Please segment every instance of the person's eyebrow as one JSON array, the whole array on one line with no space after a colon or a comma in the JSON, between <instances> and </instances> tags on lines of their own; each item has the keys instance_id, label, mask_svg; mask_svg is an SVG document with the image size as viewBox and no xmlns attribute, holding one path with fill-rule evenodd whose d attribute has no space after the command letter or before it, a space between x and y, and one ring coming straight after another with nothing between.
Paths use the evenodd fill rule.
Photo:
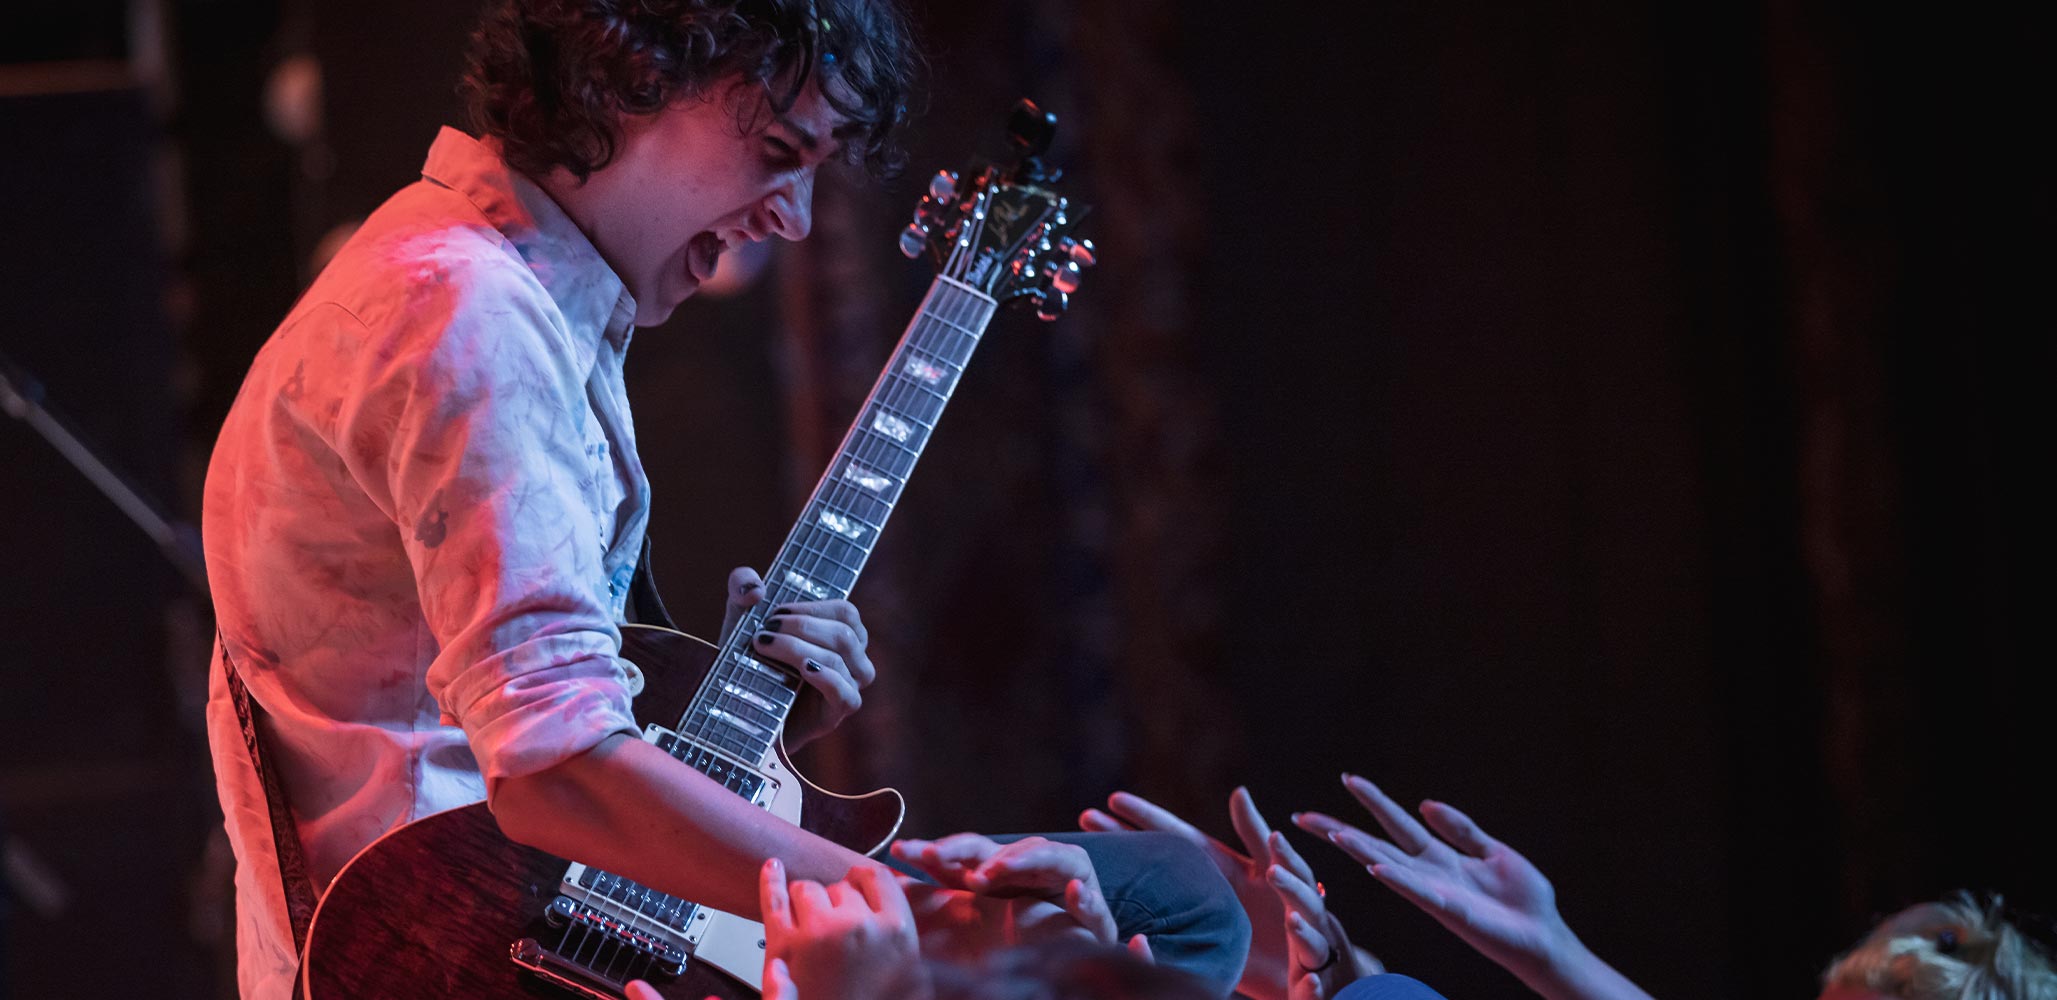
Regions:
<instances>
[{"instance_id":1,"label":"person's eyebrow","mask_svg":"<svg viewBox=\"0 0 2057 1000\"><path fill-rule=\"evenodd\" d=\"M821 138L811 130L788 116L781 114L774 121L793 134L803 149L809 153L816 151L822 144ZM831 150L831 155L837 154L849 138L862 133L866 127L864 123L852 121L838 126L831 132L830 138L834 140L837 148Z\"/></svg>"}]
</instances>

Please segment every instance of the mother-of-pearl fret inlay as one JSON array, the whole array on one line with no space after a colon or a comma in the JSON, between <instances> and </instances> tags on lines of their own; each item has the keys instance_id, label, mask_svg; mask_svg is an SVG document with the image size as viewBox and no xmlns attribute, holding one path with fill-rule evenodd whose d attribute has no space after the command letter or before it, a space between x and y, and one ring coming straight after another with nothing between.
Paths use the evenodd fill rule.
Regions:
<instances>
[{"instance_id":1,"label":"mother-of-pearl fret inlay","mask_svg":"<svg viewBox=\"0 0 2057 1000\"><path fill-rule=\"evenodd\" d=\"M751 735L763 738L770 735L765 729L744 719L736 714L717 707L710 707L706 709L707 715L720 721L727 725L737 728Z\"/></svg>"},{"instance_id":2,"label":"mother-of-pearl fret inlay","mask_svg":"<svg viewBox=\"0 0 2057 1000\"><path fill-rule=\"evenodd\" d=\"M853 461L848 463L843 474L843 479L876 493L885 492L892 484L892 480L888 477L872 470L857 462Z\"/></svg>"},{"instance_id":3,"label":"mother-of-pearl fret inlay","mask_svg":"<svg viewBox=\"0 0 2057 1000\"><path fill-rule=\"evenodd\" d=\"M783 580L817 600L828 599L830 595L830 591L818 582L796 570L787 570L783 576Z\"/></svg>"},{"instance_id":4,"label":"mother-of-pearl fret inlay","mask_svg":"<svg viewBox=\"0 0 2057 1000\"><path fill-rule=\"evenodd\" d=\"M737 664L763 677L768 678L775 682L784 682L784 676L772 668L766 666L747 656L736 656L732 662Z\"/></svg>"},{"instance_id":5,"label":"mother-of-pearl fret inlay","mask_svg":"<svg viewBox=\"0 0 2057 1000\"><path fill-rule=\"evenodd\" d=\"M906 374L930 385L937 383L945 374L942 368L923 358L910 352L903 369Z\"/></svg>"},{"instance_id":6,"label":"mother-of-pearl fret inlay","mask_svg":"<svg viewBox=\"0 0 2057 1000\"><path fill-rule=\"evenodd\" d=\"M822 509L818 516L819 523L831 531L855 541L862 539L865 529L850 518L829 509Z\"/></svg>"},{"instance_id":7,"label":"mother-of-pearl fret inlay","mask_svg":"<svg viewBox=\"0 0 2057 1000\"><path fill-rule=\"evenodd\" d=\"M913 426L906 421L886 413L880 413L875 416L872 426L874 430L904 445L913 434Z\"/></svg>"},{"instance_id":8,"label":"mother-of-pearl fret inlay","mask_svg":"<svg viewBox=\"0 0 2057 1000\"><path fill-rule=\"evenodd\" d=\"M732 683L723 683L723 689L727 694L751 704L767 712L775 715L784 710L786 706L775 704L757 693L741 687Z\"/></svg>"}]
</instances>

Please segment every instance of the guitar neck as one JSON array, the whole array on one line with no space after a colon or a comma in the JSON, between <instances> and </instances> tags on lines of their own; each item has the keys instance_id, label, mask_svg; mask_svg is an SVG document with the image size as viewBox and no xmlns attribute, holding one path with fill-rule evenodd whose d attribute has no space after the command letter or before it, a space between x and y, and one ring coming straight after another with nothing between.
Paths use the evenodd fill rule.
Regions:
<instances>
[{"instance_id":1,"label":"guitar neck","mask_svg":"<svg viewBox=\"0 0 2057 1000\"><path fill-rule=\"evenodd\" d=\"M772 608L795 602L848 598L997 305L994 299L947 275L933 283L765 576L766 598L742 617L677 727L678 732L752 764L769 752L797 695L799 682L786 672L765 665L750 653L748 643Z\"/></svg>"}]
</instances>

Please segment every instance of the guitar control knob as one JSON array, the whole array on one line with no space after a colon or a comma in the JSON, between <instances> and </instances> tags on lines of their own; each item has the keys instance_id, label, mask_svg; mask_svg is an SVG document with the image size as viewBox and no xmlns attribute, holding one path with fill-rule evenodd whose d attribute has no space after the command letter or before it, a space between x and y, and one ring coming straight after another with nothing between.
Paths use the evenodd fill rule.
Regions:
<instances>
[{"instance_id":1,"label":"guitar control knob","mask_svg":"<svg viewBox=\"0 0 2057 1000\"><path fill-rule=\"evenodd\" d=\"M927 245L927 233L917 224L910 224L901 231L898 240L899 250L909 259L918 259Z\"/></svg>"},{"instance_id":2,"label":"guitar control knob","mask_svg":"<svg viewBox=\"0 0 2057 1000\"><path fill-rule=\"evenodd\" d=\"M957 173L949 170L940 170L930 181L928 189L929 197L938 203L943 203L948 201L955 195L958 177Z\"/></svg>"},{"instance_id":3,"label":"guitar control knob","mask_svg":"<svg viewBox=\"0 0 2057 1000\"><path fill-rule=\"evenodd\" d=\"M1052 291L1043 296L1040 300L1036 311L1037 318L1045 322L1054 321L1064 312L1068 305L1068 295L1060 291Z\"/></svg>"},{"instance_id":4,"label":"guitar control knob","mask_svg":"<svg viewBox=\"0 0 2057 1000\"><path fill-rule=\"evenodd\" d=\"M1072 262L1081 268L1094 266L1097 262L1094 244L1091 239L1075 241L1065 240L1065 249Z\"/></svg>"}]
</instances>

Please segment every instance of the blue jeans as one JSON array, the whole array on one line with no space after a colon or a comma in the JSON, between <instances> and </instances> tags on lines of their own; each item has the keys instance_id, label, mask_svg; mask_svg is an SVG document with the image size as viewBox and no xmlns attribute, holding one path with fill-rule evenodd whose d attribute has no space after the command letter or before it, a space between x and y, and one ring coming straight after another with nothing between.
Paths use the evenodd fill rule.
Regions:
<instances>
[{"instance_id":1,"label":"blue jeans","mask_svg":"<svg viewBox=\"0 0 2057 1000\"><path fill-rule=\"evenodd\" d=\"M1122 940L1144 933L1158 965L1179 969L1200 978L1218 996L1227 997L1240 978L1250 942L1250 925L1232 889L1202 849L1175 835L1156 832L1040 834L1047 839L1075 844L1088 851ZM924 877L896 860L886 858L896 869ZM1027 835L995 836L1003 844Z\"/></svg>"},{"instance_id":2,"label":"blue jeans","mask_svg":"<svg viewBox=\"0 0 2057 1000\"><path fill-rule=\"evenodd\" d=\"M1419 981L1403 975L1388 973L1366 977L1349 984L1336 994L1335 1000L1444 1000L1442 995Z\"/></svg>"}]
</instances>

